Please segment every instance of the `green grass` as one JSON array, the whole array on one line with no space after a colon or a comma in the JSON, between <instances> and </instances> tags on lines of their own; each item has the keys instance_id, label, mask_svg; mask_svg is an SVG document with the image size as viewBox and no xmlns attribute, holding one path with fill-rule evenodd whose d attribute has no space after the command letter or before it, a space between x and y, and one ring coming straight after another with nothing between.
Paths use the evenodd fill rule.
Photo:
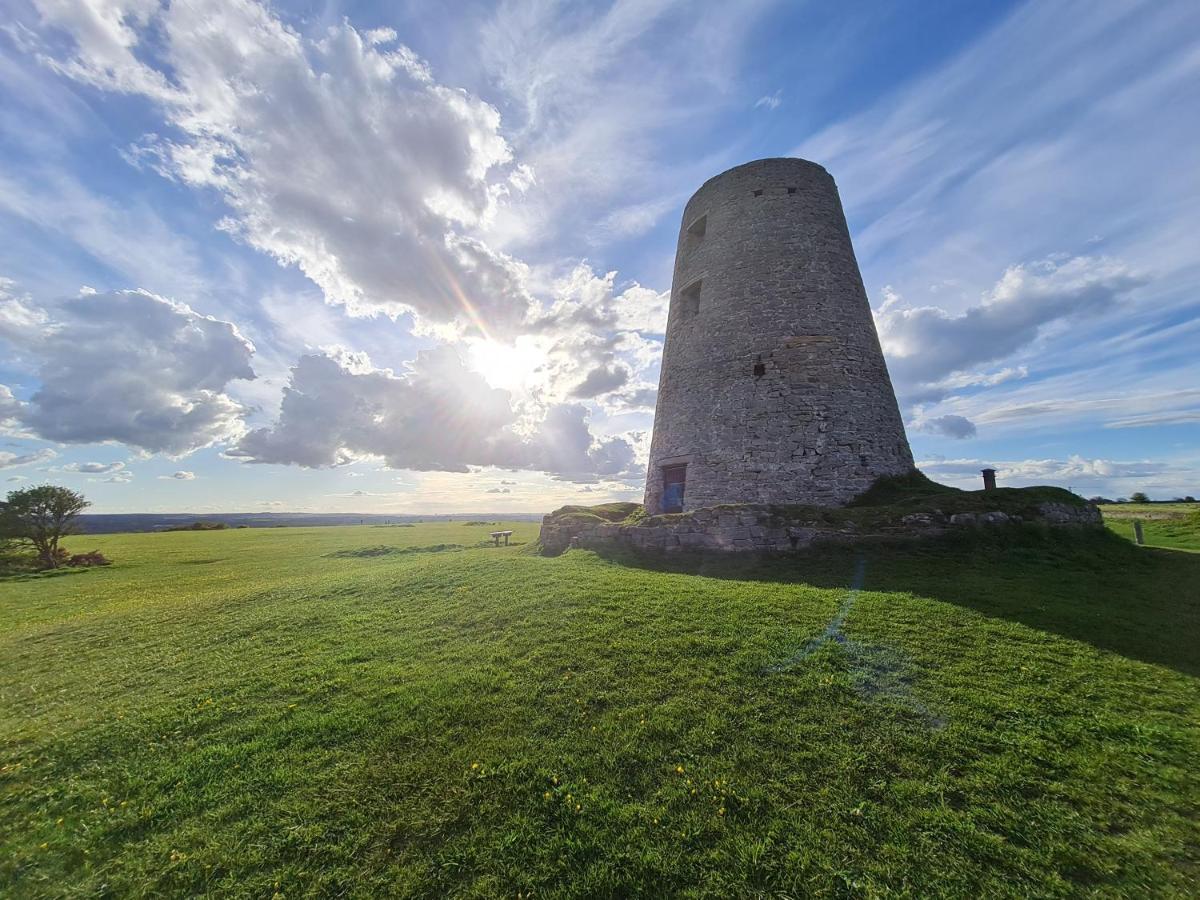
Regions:
<instances>
[{"instance_id":1,"label":"green grass","mask_svg":"<svg viewBox=\"0 0 1200 900\"><path fill-rule=\"evenodd\" d=\"M99 549L116 561L105 569L0 582L0 896L543 896L1189 896L1200 878L1200 555L1136 548L1114 536L996 530L979 539L829 552L766 562L724 557L642 568L577 550L549 560L524 547L474 547L493 527L443 523L400 529L359 527L100 536L73 540L72 550ZM514 540L532 542L537 524L516 522Z\"/></svg>"},{"instance_id":2,"label":"green grass","mask_svg":"<svg viewBox=\"0 0 1200 900\"><path fill-rule=\"evenodd\" d=\"M1151 504L1109 504L1101 507L1107 525L1113 532L1130 541L1134 540L1134 519L1141 520L1143 524L1143 537L1147 546L1200 552L1200 505L1193 503L1155 503Z\"/></svg>"}]
</instances>

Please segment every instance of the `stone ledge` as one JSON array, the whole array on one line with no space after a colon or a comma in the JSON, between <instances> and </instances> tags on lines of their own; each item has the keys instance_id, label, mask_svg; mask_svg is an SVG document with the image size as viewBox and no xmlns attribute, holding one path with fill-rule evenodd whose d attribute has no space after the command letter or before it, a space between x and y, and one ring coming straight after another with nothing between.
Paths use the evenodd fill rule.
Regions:
<instances>
[{"instance_id":1,"label":"stone ledge","mask_svg":"<svg viewBox=\"0 0 1200 900\"><path fill-rule=\"evenodd\" d=\"M623 521L605 521L596 516L579 515L577 506L568 515L559 510L544 517L539 541L544 554L557 555L571 548L648 553L697 552L792 552L817 544L934 537L955 529L982 528L1021 523L1051 526L1102 526L1099 508L1086 503L1043 501L1022 505L1019 510L988 509L954 512L952 503L911 512L902 507L860 507L856 509L832 509L749 505L702 508L683 514L639 518L635 513Z\"/></svg>"}]
</instances>

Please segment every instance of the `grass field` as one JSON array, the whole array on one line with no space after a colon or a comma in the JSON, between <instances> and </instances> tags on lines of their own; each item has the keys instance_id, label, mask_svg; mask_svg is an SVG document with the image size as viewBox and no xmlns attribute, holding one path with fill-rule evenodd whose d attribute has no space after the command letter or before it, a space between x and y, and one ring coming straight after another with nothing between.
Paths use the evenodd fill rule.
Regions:
<instances>
[{"instance_id":1,"label":"grass field","mask_svg":"<svg viewBox=\"0 0 1200 900\"><path fill-rule=\"evenodd\" d=\"M1134 520L1141 520L1143 524L1143 537L1147 546L1200 552L1200 503L1162 503L1140 504L1121 504L1106 504L1101 507L1107 525L1112 531L1129 540L1134 540Z\"/></svg>"},{"instance_id":2,"label":"grass field","mask_svg":"<svg viewBox=\"0 0 1200 900\"><path fill-rule=\"evenodd\" d=\"M835 551L769 562L723 559L645 568L574 550L550 560L518 547L475 547L491 527L446 523L404 528L354 527L95 536L71 541L73 551L98 548L117 562L109 569L0 581L0 889L4 897L219 895L250 896L1069 896L1193 896L1200 871L1200 555L1134 547L1111 533L1051 537L1030 530L917 546ZM537 525L513 522L516 541L532 541Z\"/></svg>"}]
</instances>

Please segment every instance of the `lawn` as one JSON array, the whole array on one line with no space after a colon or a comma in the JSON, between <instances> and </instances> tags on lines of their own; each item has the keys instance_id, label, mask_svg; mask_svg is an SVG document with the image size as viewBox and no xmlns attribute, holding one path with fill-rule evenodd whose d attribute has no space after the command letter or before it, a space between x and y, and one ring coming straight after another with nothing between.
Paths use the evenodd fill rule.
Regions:
<instances>
[{"instance_id":1,"label":"lawn","mask_svg":"<svg viewBox=\"0 0 1200 900\"><path fill-rule=\"evenodd\" d=\"M1200 876L1200 555L1136 547L1107 531L1087 536L1015 531L922 545L831 551L765 562L727 558L650 566L573 551L552 559L529 553L537 525L513 522L514 547L477 547L492 526L353 527L99 536L72 540L72 550L100 549L117 562L107 569L0 582L0 896L540 896L1189 896Z\"/></svg>"},{"instance_id":2,"label":"lawn","mask_svg":"<svg viewBox=\"0 0 1200 900\"><path fill-rule=\"evenodd\" d=\"M1112 531L1129 540L1134 538L1134 520L1142 520L1144 542L1148 546L1200 552L1200 503L1161 503L1139 504L1126 503L1122 504L1106 504L1101 507L1107 525Z\"/></svg>"}]
</instances>

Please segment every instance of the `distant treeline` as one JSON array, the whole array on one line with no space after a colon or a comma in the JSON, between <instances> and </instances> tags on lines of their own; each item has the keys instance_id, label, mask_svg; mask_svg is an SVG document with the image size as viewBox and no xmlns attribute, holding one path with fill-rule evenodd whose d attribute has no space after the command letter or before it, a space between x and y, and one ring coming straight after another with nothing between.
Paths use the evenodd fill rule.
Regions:
<instances>
[{"instance_id":1,"label":"distant treeline","mask_svg":"<svg viewBox=\"0 0 1200 900\"><path fill-rule=\"evenodd\" d=\"M422 522L426 523L471 520L540 521L543 515L538 513L402 515L327 513L160 513L85 514L79 517L80 529L86 533L142 532L176 530L192 530L195 523L222 523L225 528L261 528L286 526L303 527L343 525L396 525Z\"/></svg>"}]
</instances>

